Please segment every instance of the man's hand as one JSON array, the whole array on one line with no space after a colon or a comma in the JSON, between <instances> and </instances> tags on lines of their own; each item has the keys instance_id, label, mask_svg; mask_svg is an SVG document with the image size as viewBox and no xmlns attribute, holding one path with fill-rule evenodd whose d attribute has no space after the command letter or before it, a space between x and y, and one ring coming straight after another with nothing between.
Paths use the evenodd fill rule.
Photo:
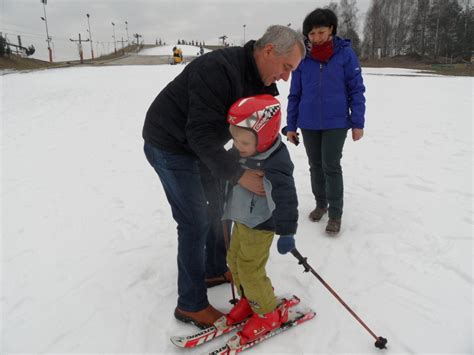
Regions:
<instances>
[{"instance_id":1,"label":"man's hand","mask_svg":"<svg viewBox=\"0 0 474 355\"><path fill-rule=\"evenodd\" d=\"M286 135L288 140L295 145L297 145L299 144L299 140L298 133L293 131L287 131Z\"/></svg>"},{"instance_id":2,"label":"man's hand","mask_svg":"<svg viewBox=\"0 0 474 355\"><path fill-rule=\"evenodd\" d=\"M244 174L241 177L238 181L238 184L250 191L258 195L264 196L266 194L264 189L263 180L264 172L257 170L245 170Z\"/></svg>"},{"instance_id":3,"label":"man's hand","mask_svg":"<svg viewBox=\"0 0 474 355\"><path fill-rule=\"evenodd\" d=\"M362 138L364 134L364 130L362 129L356 128L352 128L352 137L353 141L357 141L361 139Z\"/></svg>"}]
</instances>

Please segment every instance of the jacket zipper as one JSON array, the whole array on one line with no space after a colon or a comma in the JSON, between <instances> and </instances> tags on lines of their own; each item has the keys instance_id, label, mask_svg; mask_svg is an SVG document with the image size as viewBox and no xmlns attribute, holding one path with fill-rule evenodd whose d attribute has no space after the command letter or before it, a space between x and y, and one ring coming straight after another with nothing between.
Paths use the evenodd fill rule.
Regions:
<instances>
[{"instance_id":1,"label":"jacket zipper","mask_svg":"<svg viewBox=\"0 0 474 355\"><path fill-rule=\"evenodd\" d=\"M322 84L322 77L323 63L320 63L319 80L319 89L318 87L319 93L319 102L320 100L319 109L319 117L320 129L322 129L322 94L321 90Z\"/></svg>"},{"instance_id":2,"label":"jacket zipper","mask_svg":"<svg viewBox=\"0 0 474 355\"><path fill-rule=\"evenodd\" d=\"M251 214L255 205L255 195L253 195L252 198L250 206L250 212Z\"/></svg>"}]
</instances>

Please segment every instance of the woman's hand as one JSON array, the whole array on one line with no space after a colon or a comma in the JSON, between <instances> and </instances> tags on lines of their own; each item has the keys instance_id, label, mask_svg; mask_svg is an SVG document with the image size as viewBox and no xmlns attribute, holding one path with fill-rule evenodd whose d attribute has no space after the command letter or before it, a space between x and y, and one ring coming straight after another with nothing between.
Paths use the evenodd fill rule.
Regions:
<instances>
[{"instance_id":1,"label":"woman's hand","mask_svg":"<svg viewBox=\"0 0 474 355\"><path fill-rule=\"evenodd\" d=\"M352 128L352 137L353 141L357 141L361 139L362 138L364 134L364 130L362 129L356 128Z\"/></svg>"},{"instance_id":2,"label":"woman's hand","mask_svg":"<svg viewBox=\"0 0 474 355\"><path fill-rule=\"evenodd\" d=\"M293 131L287 131L287 133L286 135L288 140L295 145L297 145L299 144L299 140L298 133Z\"/></svg>"}]
</instances>

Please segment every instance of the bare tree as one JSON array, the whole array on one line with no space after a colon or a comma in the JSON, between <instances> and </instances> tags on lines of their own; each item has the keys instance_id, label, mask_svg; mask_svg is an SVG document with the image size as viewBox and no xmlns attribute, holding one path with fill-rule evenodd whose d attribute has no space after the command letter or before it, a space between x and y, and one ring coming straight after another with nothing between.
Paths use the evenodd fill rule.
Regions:
<instances>
[{"instance_id":1,"label":"bare tree","mask_svg":"<svg viewBox=\"0 0 474 355\"><path fill-rule=\"evenodd\" d=\"M364 36L364 40L362 46L362 56L370 58L378 57L381 53L382 45L381 35L383 18L382 17L382 0L373 0L368 10L366 15L364 28L363 32Z\"/></svg>"},{"instance_id":2,"label":"bare tree","mask_svg":"<svg viewBox=\"0 0 474 355\"><path fill-rule=\"evenodd\" d=\"M462 56L465 60L470 57L473 46L474 29L473 22L474 12L470 0L372 0L366 16L363 30L364 38L362 46L362 57L379 57L391 56L415 52L421 55L450 58ZM344 7L341 0L340 12L342 17ZM344 2L350 4L350 0Z\"/></svg>"},{"instance_id":3,"label":"bare tree","mask_svg":"<svg viewBox=\"0 0 474 355\"><path fill-rule=\"evenodd\" d=\"M341 0L339 6L339 21L338 32L340 36L351 40L354 49L359 56L360 54L360 49L361 45L360 42L360 38L358 34L358 21L357 16L358 10L356 0Z\"/></svg>"},{"instance_id":4,"label":"bare tree","mask_svg":"<svg viewBox=\"0 0 474 355\"><path fill-rule=\"evenodd\" d=\"M326 8L330 9L331 10L335 13L338 18L339 16L339 11L338 4L336 2L332 1L331 1Z\"/></svg>"},{"instance_id":5,"label":"bare tree","mask_svg":"<svg viewBox=\"0 0 474 355\"><path fill-rule=\"evenodd\" d=\"M392 34L393 32L392 41L392 46L394 55L406 54L409 49L409 45L408 41L409 37L409 31L410 29L408 25L410 23L414 13L414 9L416 8L416 3L411 0L397 0L399 1L394 1L395 13L397 13L396 20L393 24Z\"/></svg>"},{"instance_id":6,"label":"bare tree","mask_svg":"<svg viewBox=\"0 0 474 355\"><path fill-rule=\"evenodd\" d=\"M0 57L2 57L6 55L7 53L7 44L6 40L3 36L1 32L0 35Z\"/></svg>"},{"instance_id":7,"label":"bare tree","mask_svg":"<svg viewBox=\"0 0 474 355\"><path fill-rule=\"evenodd\" d=\"M460 47L460 51L463 57L470 60L471 54L471 50L473 50L473 42L474 36L473 29L474 10L471 4L471 0L464 0L463 7L464 8L459 28L461 33L459 37L461 40Z\"/></svg>"},{"instance_id":8,"label":"bare tree","mask_svg":"<svg viewBox=\"0 0 474 355\"><path fill-rule=\"evenodd\" d=\"M356 0L340 0L339 9L340 9L339 18L339 31L344 37L350 29L357 29L357 14L358 10L356 6Z\"/></svg>"},{"instance_id":9,"label":"bare tree","mask_svg":"<svg viewBox=\"0 0 474 355\"><path fill-rule=\"evenodd\" d=\"M427 38L428 42L428 53L435 57L442 56L446 57L455 56L457 51L459 53L459 43L461 43L463 39L462 33L456 30L463 24L463 10L457 0L434 0L429 12L428 19L428 34Z\"/></svg>"},{"instance_id":10,"label":"bare tree","mask_svg":"<svg viewBox=\"0 0 474 355\"><path fill-rule=\"evenodd\" d=\"M417 53L421 55L425 55L426 49L426 45L427 25L428 17L430 6L430 0L417 0L414 11L414 15L411 20L409 26L409 51Z\"/></svg>"}]
</instances>

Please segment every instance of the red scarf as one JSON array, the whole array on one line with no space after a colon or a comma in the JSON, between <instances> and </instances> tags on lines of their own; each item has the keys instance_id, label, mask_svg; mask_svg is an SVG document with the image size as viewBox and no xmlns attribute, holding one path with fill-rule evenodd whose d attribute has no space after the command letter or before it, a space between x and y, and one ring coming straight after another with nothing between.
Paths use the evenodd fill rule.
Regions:
<instances>
[{"instance_id":1,"label":"red scarf","mask_svg":"<svg viewBox=\"0 0 474 355\"><path fill-rule=\"evenodd\" d=\"M327 63L332 56L334 52L333 40L332 39L320 45L314 44L312 45L311 52L311 56L316 60Z\"/></svg>"}]
</instances>

